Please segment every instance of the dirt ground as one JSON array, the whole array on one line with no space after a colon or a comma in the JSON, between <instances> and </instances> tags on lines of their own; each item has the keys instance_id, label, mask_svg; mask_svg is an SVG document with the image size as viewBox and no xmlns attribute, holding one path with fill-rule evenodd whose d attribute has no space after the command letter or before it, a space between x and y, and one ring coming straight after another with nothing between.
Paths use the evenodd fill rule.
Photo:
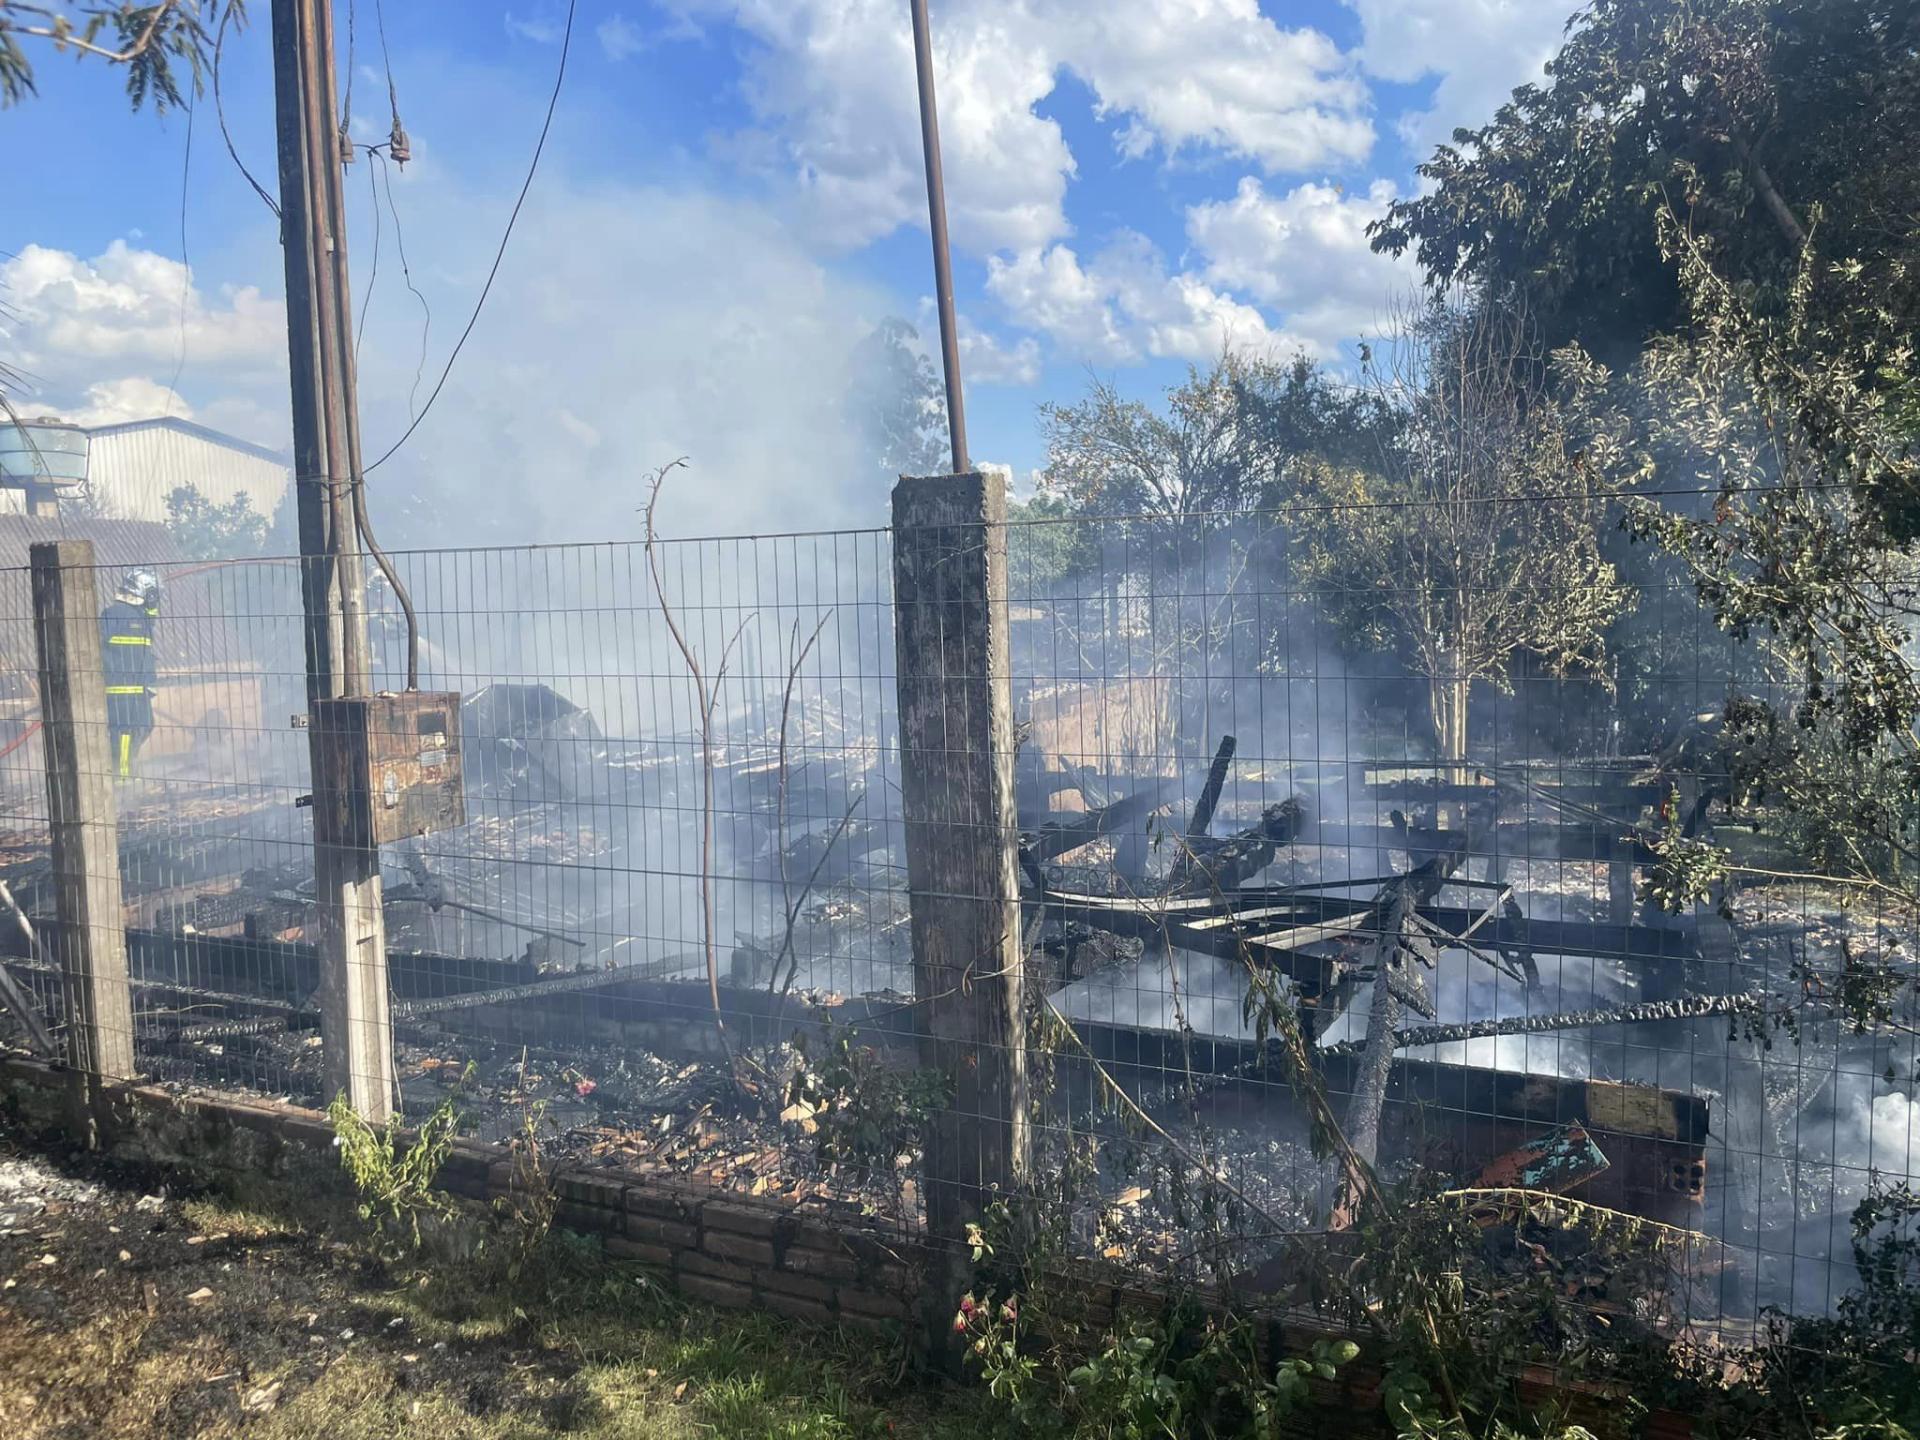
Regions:
<instances>
[{"instance_id":1,"label":"dirt ground","mask_svg":"<svg viewBox=\"0 0 1920 1440\"><path fill-rule=\"evenodd\" d=\"M733 1316L686 1306L566 1237L553 1237L514 1287L474 1278L484 1267L387 1260L345 1226L294 1213L299 1197L265 1207L159 1189L157 1178L22 1153L0 1136L0 1434L12 1440L227 1436L428 1437L782 1437L786 1440L977 1435L984 1429L971 1392L929 1389L909 1373L901 1345L870 1333L805 1332L770 1316Z\"/></svg>"}]
</instances>

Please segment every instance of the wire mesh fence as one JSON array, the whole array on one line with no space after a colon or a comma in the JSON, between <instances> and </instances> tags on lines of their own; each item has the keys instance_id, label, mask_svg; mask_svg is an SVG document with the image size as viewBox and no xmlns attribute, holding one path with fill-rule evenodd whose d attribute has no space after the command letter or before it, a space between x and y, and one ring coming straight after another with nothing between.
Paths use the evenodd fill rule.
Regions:
<instances>
[{"instance_id":1,"label":"wire mesh fence","mask_svg":"<svg viewBox=\"0 0 1920 1440\"><path fill-rule=\"evenodd\" d=\"M417 1119L451 1097L483 1139L537 1121L555 1155L692 1175L726 1188L919 1224L954 1187L974 1216L1026 1194L1066 1252L1153 1274L1301 1296L1298 1240L1351 1225L1354 1159L1387 1185L1449 1192L1480 1224L1539 1225L1501 1209L1553 1194L1693 1236L1660 1274L1585 1274L1578 1294L1601 1312L1753 1338L1770 1310L1824 1316L1856 1285L1847 1221L1877 1181L1911 1174L1913 1143L1912 917L1760 847L1716 741L1729 693L1766 694L1783 680L1758 651L1718 634L1679 573L1610 559L1617 595L1576 615L1524 571L1537 517L1521 506L1499 517L1511 573L1450 570L1408 548L1397 572L1325 565L1304 512L1019 520L978 530L970 545L1006 563L975 609L895 590L896 535L886 531L396 555L419 619L420 687L457 694L463 823L381 847L387 975L400 1110ZM149 719L108 735L138 1070L168 1083L323 1101L311 770L299 571L289 562L150 563L158 582ZM0 866L22 916L58 939L31 583L0 571L8 662L0 702ZM1013 907L1013 974L986 947L956 958L941 991L915 945L914 826L992 859L934 899ZM1714 837L1746 846L1747 868L1668 908L1648 885L1675 842ZM5 965L57 1031L67 1018L56 953L7 922ZM368 604L374 689L402 687L407 635L392 591L375 583ZM958 718L902 747L903 664ZM936 1017L999 994L1015 1027L949 1040ZM933 755L949 792L912 814L909 768ZM1869 1024L1847 997L1863 970L1892 981ZM104 608L140 556L115 557L87 580ZM933 655L900 654L900 617L916 605ZM942 1161L930 1174L921 1139L961 1106ZM968 1085L982 1056L1006 1086Z\"/></svg>"}]
</instances>

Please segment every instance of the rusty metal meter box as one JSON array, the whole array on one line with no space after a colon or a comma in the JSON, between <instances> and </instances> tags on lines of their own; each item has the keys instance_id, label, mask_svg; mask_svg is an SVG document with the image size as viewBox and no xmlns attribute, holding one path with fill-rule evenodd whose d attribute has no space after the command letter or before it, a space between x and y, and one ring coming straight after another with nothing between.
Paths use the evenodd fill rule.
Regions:
<instances>
[{"instance_id":1,"label":"rusty metal meter box","mask_svg":"<svg viewBox=\"0 0 1920 1440\"><path fill-rule=\"evenodd\" d=\"M342 697L316 701L311 712L315 764L314 806L316 839L321 843L368 849L466 823L460 740L461 695L457 692L403 692L364 697Z\"/></svg>"}]
</instances>

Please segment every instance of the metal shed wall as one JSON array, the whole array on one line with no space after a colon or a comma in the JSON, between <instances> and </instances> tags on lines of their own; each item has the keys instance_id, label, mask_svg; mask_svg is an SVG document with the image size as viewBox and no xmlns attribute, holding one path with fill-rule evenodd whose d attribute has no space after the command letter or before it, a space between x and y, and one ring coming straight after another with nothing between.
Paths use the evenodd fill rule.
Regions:
<instances>
[{"instance_id":1,"label":"metal shed wall","mask_svg":"<svg viewBox=\"0 0 1920 1440\"><path fill-rule=\"evenodd\" d=\"M223 505L244 493L258 514L271 518L289 483L289 469L284 459L270 451L181 420L154 420L93 428L88 478L101 513L116 519L165 522L167 494L182 486L193 488L214 504Z\"/></svg>"}]
</instances>

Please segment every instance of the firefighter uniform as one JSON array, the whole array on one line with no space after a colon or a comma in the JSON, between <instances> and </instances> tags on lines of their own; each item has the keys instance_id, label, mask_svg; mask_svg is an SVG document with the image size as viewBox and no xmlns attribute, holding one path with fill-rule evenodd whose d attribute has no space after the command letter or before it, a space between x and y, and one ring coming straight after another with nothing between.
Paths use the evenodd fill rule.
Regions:
<instances>
[{"instance_id":1,"label":"firefighter uniform","mask_svg":"<svg viewBox=\"0 0 1920 1440\"><path fill-rule=\"evenodd\" d=\"M101 636L107 715L114 762L119 778L131 778L134 759L153 728L152 694L156 675L154 632L159 611L156 599L149 603L121 598L106 607L101 617Z\"/></svg>"}]
</instances>

